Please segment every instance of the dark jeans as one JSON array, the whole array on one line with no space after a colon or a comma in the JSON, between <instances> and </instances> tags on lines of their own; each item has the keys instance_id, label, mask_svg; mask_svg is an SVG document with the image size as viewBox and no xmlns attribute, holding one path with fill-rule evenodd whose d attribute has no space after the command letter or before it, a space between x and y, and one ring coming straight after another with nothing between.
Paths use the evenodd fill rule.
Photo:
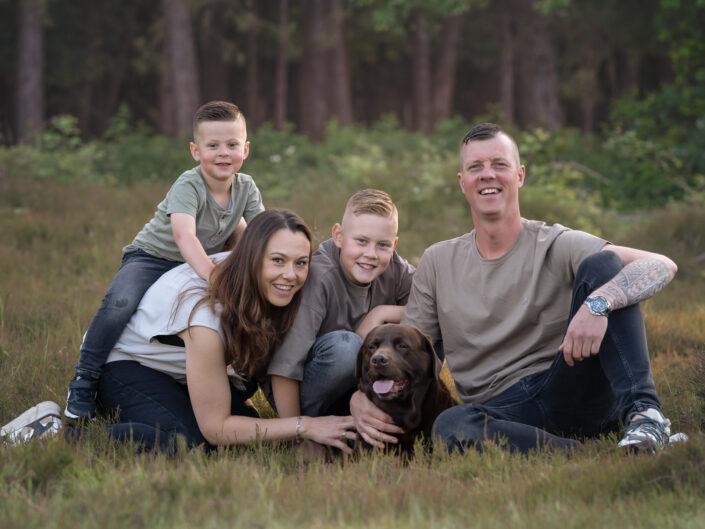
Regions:
<instances>
[{"instance_id":1,"label":"dark jeans","mask_svg":"<svg viewBox=\"0 0 705 529\"><path fill-rule=\"evenodd\" d=\"M208 450L213 449L200 432L191 404L186 385L178 382L170 376L132 361L119 361L106 364L99 382L98 403L102 411L120 422L107 425L109 436L122 442L132 440L146 450L158 448L169 453L174 453L178 447L177 438L182 435L187 447L202 445ZM242 393L231 386L231 415L258 417L258 413L244 402L256 391L256 385L248 383L248 392Z\"/></svg>"},{"instance_id":2,"label":"dark jeans","mask_svg":"<svg viewBox=\"0 0 705 529\"><path fill-rule=\"evenodd\" d=\"M154 282L166 272L181 263L155 257L139 249L135 249L124 253L121 264L96 314L90 324L82 342L79 361L75 368L77 375L97 380L108 356L137 307L144 294Z\"/></svg>"},{"instance_id":3,"label":"dark jeans","mask_svg":"<svg viewBox=\"0 0 705 529\"><path fill-rule=\"evenodd\" d=\"M480 405L470 403L453 407L440 414L434 425L434 434L451 450L474 446L479 450L481 441L506 442L508 449L524 452L541 447L571 448L581 443L568 437L591 437L616 430L631 412L660 407L651 372L643 319L638 304L612 312L609 316L608 327L598 355L586 359L570 367L564 362L562 353L558 353L551 366L546 370L523 378L499 395ZM570 315L571 320L589 294L612 278L623 266L621 259L612 252L603 251L586 258L579 267L574 285Z\"/></svg>"}]
</instances>

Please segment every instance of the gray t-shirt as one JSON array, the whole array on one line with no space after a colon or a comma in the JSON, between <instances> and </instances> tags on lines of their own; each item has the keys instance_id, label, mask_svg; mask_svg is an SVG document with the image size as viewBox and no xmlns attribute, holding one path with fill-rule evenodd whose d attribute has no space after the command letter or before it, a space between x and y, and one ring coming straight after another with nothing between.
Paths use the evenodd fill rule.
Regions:
<instances>
[{"instance_id":1,"label":"gray t-shirt","mask_svg":"<svg viewBox=\"0 0 705 529\"><path fill-rule=\"evenodd\" d=\"M402 321L417 327L436 341L442 338L446 357L460 397L466 403L482 403L497 395L525 376L547 369L554 359L568 324L573 283L578 266L584 258L602 249L607 241L583 232L569 229L559 224L548 226L542 222L522 219L522 230L516 243L506 254L496 259L483 259L477 250L474 231L457 238L432 245L421 258Z\"/></svg>"},{"instance_id":2,"label":"gray t-shirt","mask_svg":"<svg viewBox=\"0 0 705 529\"><path fill-rule=\"evenodd\" d=\"M267 374L302 380L304 365L309 350L317 338L326 333L337 330L345 330L354 331L371 309L379 305L404 305L407 301L415 268L404 260L395 251L387 269L376 279L366 286L357 286L348 281L340 265L340 252L331 238L321 244L312 257L308 278L303 290L302 302L293 325L274 354L269 366Z\"/></svg>"},{"instance_id":3,"label":"gray t-shirt","mask_svg":"<svg viewBox=\"0 0 705 529\"><path fill-rule=\"evenodd\" d=\"M223 209L212 196L202 176L200 165L182 174L174 183L164 199L158 206L153 218L146 224L131 243L125 247L123 251L139 248L153 256L172 261L185 262L174 240L169 216L173 213L185 213L190 215L196 220L196 234L207 255L221 251L225 242L243 217L248 222L264 209L260 192L249 175L238 173L234 177L231 188L231 209Z\"/></svg>"}]
</instances>

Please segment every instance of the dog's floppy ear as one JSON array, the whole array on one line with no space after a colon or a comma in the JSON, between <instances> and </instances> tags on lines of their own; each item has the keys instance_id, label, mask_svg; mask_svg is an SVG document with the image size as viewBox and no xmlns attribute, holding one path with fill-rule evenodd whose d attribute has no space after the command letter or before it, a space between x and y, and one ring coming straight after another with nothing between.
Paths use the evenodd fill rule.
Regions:
<instances>
[{"instance_id":1,"label":"dog's floppy ear","mask_svg":"<svg viewBox=\"0 0 705 529\"><path fill-rule=\"evenodd\" d=\"M419 330L418 328L414 327L415 330L421 339L423 346L424 351L430 355L431 359L431 366L430 370L429 375L435 379L438 379L442 368L442 363L436 353L430 338L429 336Z\"/></svg>"}]
</instances>

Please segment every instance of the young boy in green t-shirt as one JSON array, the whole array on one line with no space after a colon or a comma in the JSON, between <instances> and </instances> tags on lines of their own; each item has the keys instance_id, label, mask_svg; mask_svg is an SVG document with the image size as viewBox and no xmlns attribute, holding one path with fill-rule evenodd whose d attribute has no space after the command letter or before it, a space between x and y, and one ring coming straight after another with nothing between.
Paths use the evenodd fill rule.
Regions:
<instances>
[{"instance_id":1,"label":"young boy in green t-shirt","mask_svg":"<svg viewBox=\"0 0 705 529\"><path fill-rule=\"evenodd\" d=\"M209 255L221 251L229 238L236 238L250 220L264 209L260 193L251 177L238 172L249 153L245 118L235 104L214 100L200 107L194 115L193 140L190 144L191 155L200 165L183 173L174 183L152 218L123 251L122 263L83 339L80 358L75 368L75 376L69 385L65 415L73 419L89 418L95 416L97 387L104 363L147 289L165 272L185 261L207 282L214 267Z\"/></svg>"}]
</instances>

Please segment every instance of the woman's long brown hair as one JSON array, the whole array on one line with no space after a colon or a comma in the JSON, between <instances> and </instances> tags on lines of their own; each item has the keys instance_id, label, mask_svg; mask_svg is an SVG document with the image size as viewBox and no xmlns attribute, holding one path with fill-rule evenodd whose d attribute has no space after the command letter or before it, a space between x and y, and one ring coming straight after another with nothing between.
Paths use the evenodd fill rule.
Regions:
<instances>
[{"instance_id":1,"label":"woman's long brown hair","mask_svg":"<svg viewBox=\"0 0 705 529\"><path fill-rule=\"evenodd\" d=\"M250 222L230 255L212 271L210 286L205 295L194 307L192 314L205 302L215 314L219 305L221 312L220 320L225 338L226 358L236 371L244 372L250 379L253 375L261 375L268 364L272 353L292 324L301 301L301 290L295 293L290 303L283 307L277 307L268 302L261 291L260 280L265 248L273 234L283 228L294 233L302 232L311 243L312 239L310 230L301 217L286 209L270 209L258 215Z\"/></svg>"}]
</instances>

